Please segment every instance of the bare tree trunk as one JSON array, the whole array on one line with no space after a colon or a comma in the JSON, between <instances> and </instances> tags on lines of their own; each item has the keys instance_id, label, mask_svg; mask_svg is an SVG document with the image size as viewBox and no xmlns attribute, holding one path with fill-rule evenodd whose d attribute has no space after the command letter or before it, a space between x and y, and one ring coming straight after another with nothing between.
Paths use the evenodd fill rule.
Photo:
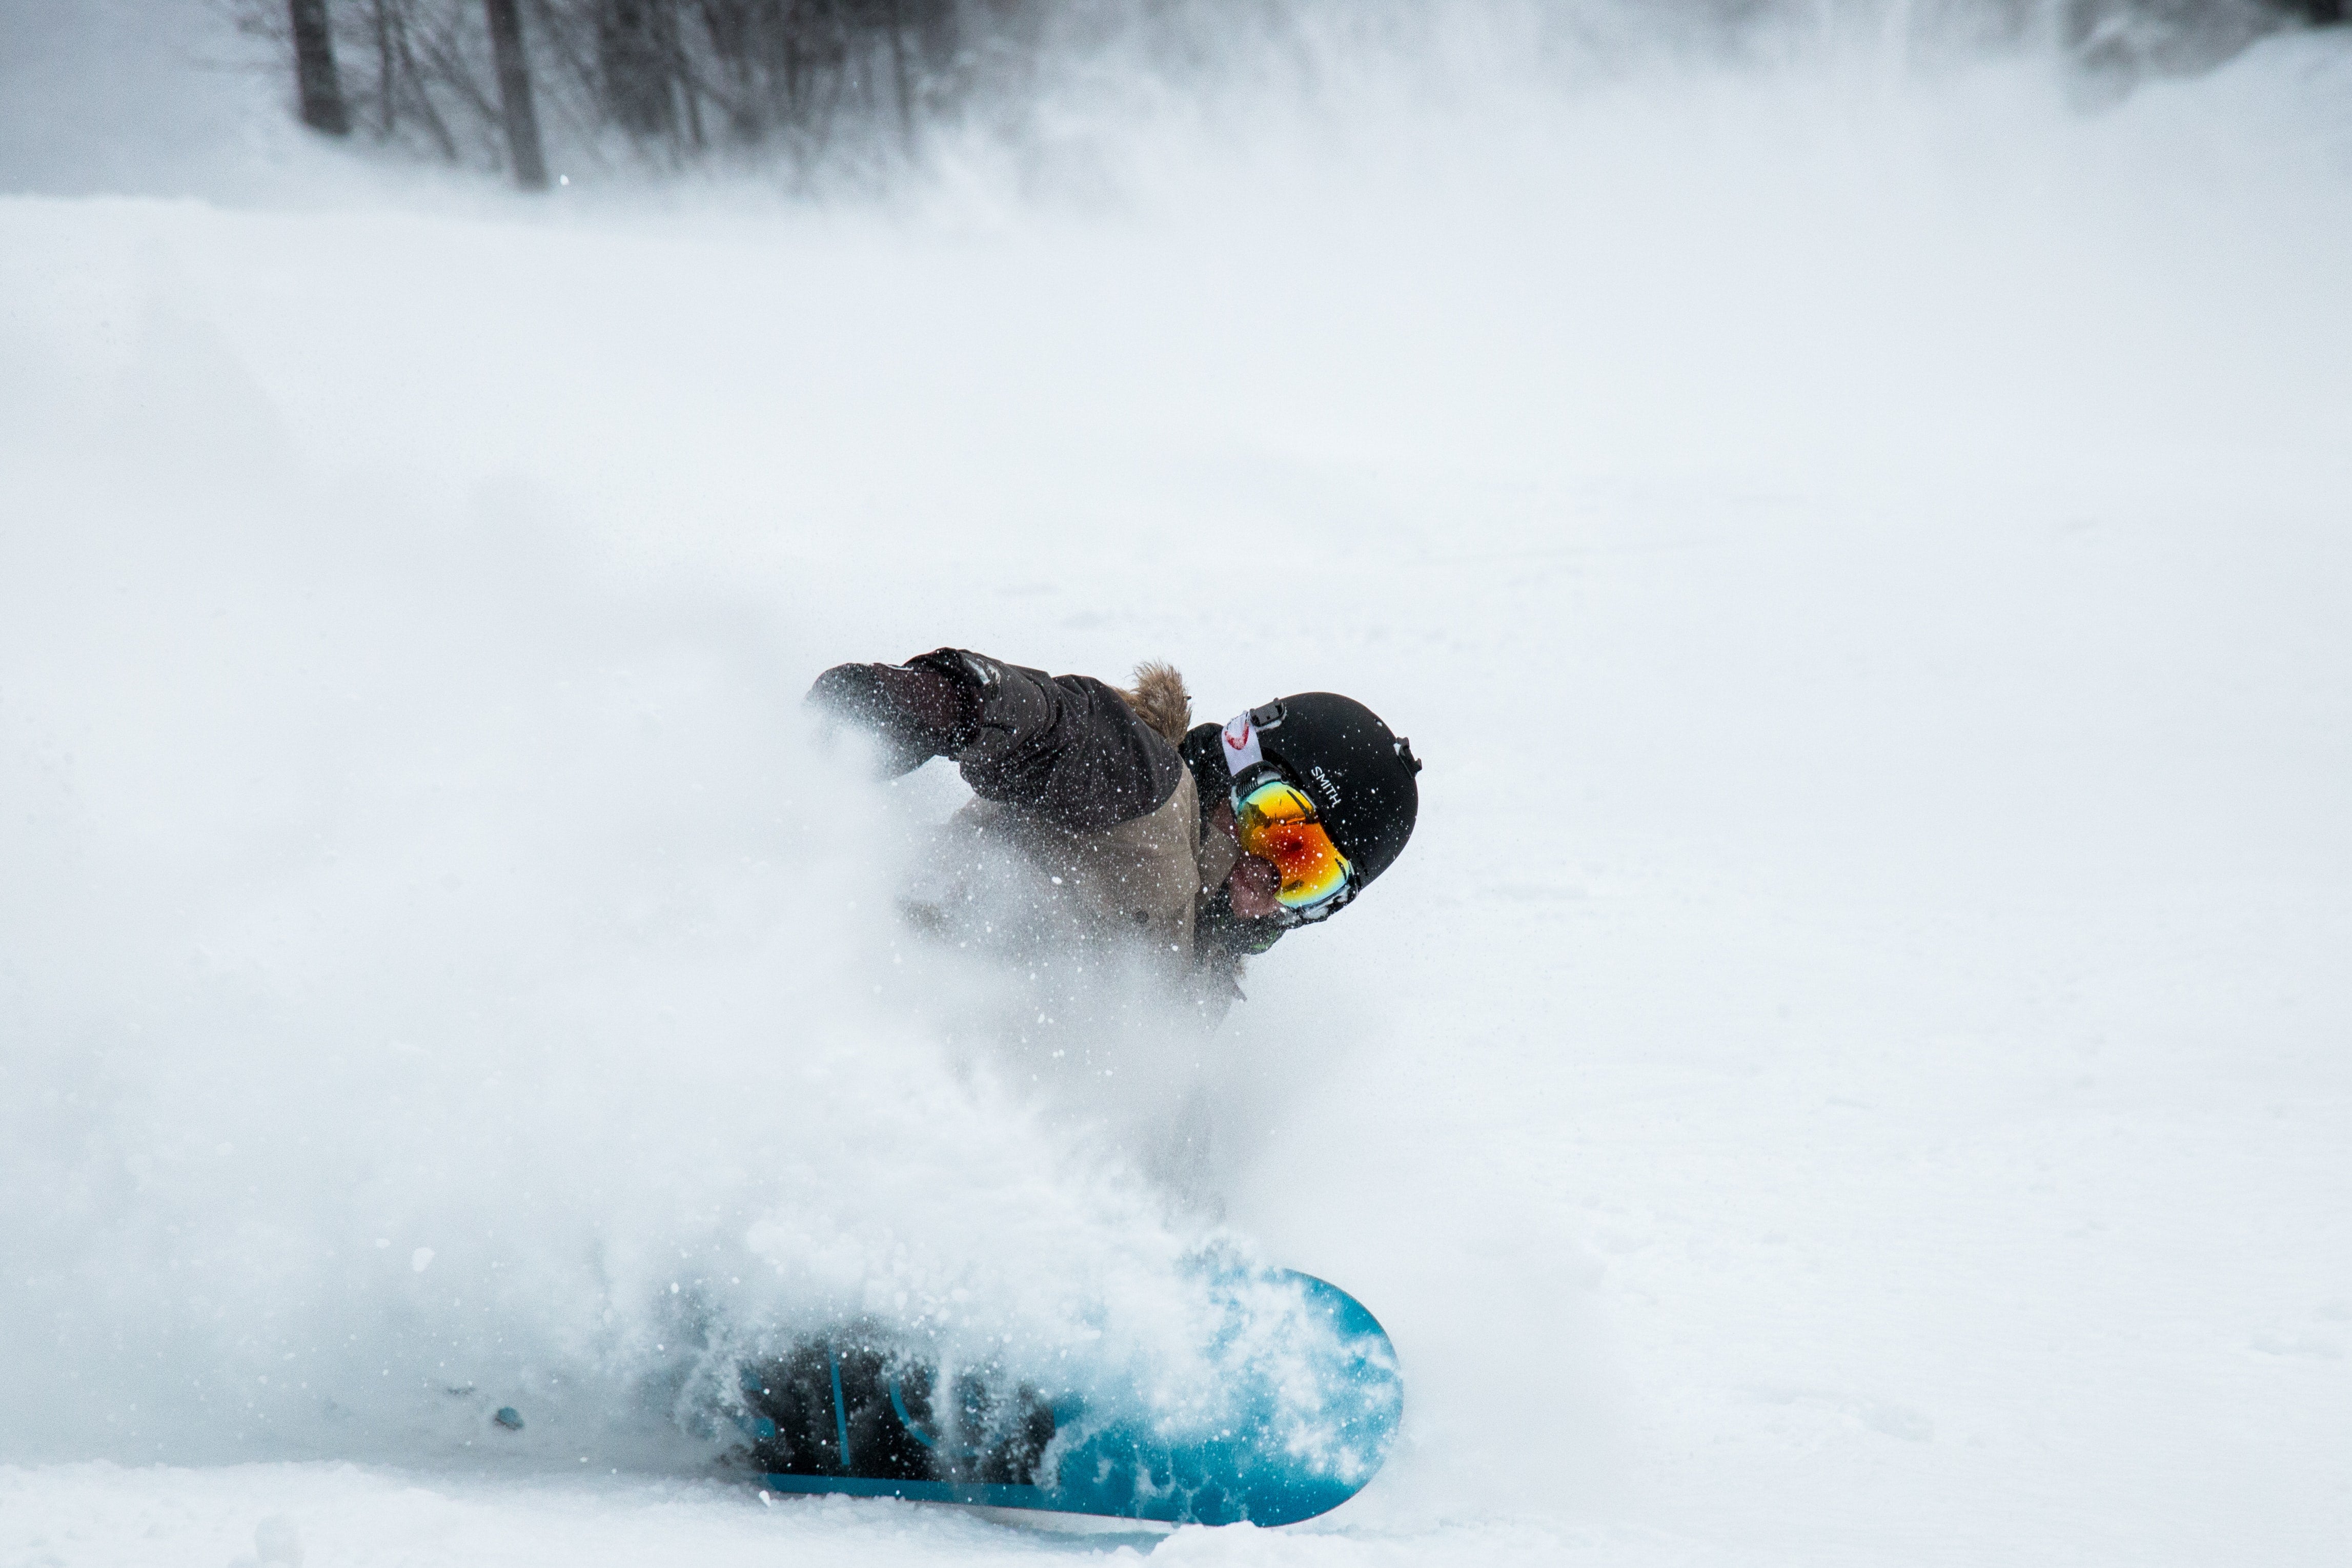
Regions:
<instances>
[{"instance_id":1,"label":"bare tree trunk","mask_svg":"<svg viewBox=\"0 0 2352 1568\"><path fill-rule=\"evenodd\" d=\"M902 146L911 155L915 143L915 127L903 17L899 0L888 0L886 18L889 32L889 48L896 100L899 117Z\"/></svg>"},{"instance_id":2,"label":"bare tree trunk","mask_svg":"<svg viewBox=\"0 0 2352 1568\"><path fill-rule=\"evenodd\" d=\"M332 49L331 30L325 0L289 0L289 16L295 46L297 72L302 120L311 128L331 135L346 136L351 129L348 109L342 94Z\"/></svg>"},{"instance_id":3,"label":"bare tree trunk","mask_svg":"<svg viewBox=\"0 0 2352 1568\"><path fill-rule=\"evenodd\" d=\"M506 131L517 184L527 190L545 189L549 183L523 42L519 0L485 0Z\"/></svg>"},{"instance_id":4,"label":"bare tree trunk","mask_svg":"<svg viewBox=\"0 0 2352 1568\"><path fill-rule=\"evenodd\" d=\"M640 138L670 134L675 124L670 52L664 47L661 25L666 0L598 0L597 17L599 60L605 110L625 130Z\"/></svg>"},{"instance_id":5,"label":"bare tree trunk","mask_svg":"<svg viewBox=\"0 0 2352 1568\"><path fill-rule=\"evenodd\" d=\"M377 84L377 135L381 141L391 138L396 121L397 54L393 44L394 20L392 7L396 0L373 0L373 24L378 68Z\"/></svg>"},{"instance_id":6,"label":"bare tree trunk","mask_svg":"<svg viewBox=\"0 0 2352 1568\"><path fill-rule=\"evenodd\" d=\"M391 37L401 65L398 78L446 160L453 164L459 161L459 152L453 133L433 101L429 82L410 45L405 23L396 16Z\"/></svg>"},{"instance_id":7,"label":"bare tree trunk","mask_svg":"<svg viewBox=\"0 0 2352 1568\"><path fill-rule=\"evenodd\" d=\"M667 25L665 45L677 86L689 142L698 153L706 145L699 103L700 84L688 57L677 16L671 12Z\"/></svg>"}]
</instances>

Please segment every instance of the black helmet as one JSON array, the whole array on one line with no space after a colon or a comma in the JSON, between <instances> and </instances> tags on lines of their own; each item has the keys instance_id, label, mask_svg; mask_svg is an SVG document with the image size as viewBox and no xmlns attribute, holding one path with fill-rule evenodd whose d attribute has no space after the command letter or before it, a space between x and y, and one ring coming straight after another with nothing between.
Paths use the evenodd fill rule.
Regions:
<instances>
[{"instance_id":1,"label":"black helmet","mask_svg":"<svg viewBox=\"0 0 2352 1568\"><path fill-rule=\"evenodd\" d=\"M1395 861L1412 833L1418 810L1416 775L1422 768L1407 739L1393 735L1377 715L1359 702L1336 693L1314 692L1293 695L1238 716L1223 728L1203 724L1188 736L1184 750L1202 780L1236 776L1262 760L1273 763L1315 802L1319 819L1357 873L1350 898Z\"/></svg>"}]
</instances>

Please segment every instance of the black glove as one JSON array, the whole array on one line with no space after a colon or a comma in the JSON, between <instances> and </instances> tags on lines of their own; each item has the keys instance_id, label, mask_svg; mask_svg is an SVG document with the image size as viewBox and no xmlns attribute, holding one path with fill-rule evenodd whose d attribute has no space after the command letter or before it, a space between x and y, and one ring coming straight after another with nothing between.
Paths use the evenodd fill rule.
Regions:
<instances>
[{"instance_id":1,"label":"black glove","mask_svg":"<svg viewBox=\"0 0 2352 1568\"><path fill-rule=\"evenodd\" d=\"M823 672L804 699L834 722L854 724L877 737L886 777L907 773L934 756L950 754L969 740L977 721L978 692L936 667L911 668L871 664L845 664Z\"/></svg>"}]
</instances>

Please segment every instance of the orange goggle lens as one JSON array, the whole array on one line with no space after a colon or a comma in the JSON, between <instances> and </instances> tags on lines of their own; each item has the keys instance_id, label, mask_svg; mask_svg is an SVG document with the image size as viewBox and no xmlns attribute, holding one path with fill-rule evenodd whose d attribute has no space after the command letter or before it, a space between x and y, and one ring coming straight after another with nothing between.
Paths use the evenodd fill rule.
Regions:
<instances>
[{"instance_id":1,"label":"orange goggle lens","mask_svg":"<svg viewBox=\"0 0 2352 1568\"><path fill-rule=\"evenodd\" d=\"M1286 909L1304 911L1344 893L1352 877L1352 867L1318 820L1314 803L1297 789L1281 779L1270 779L1252 789L1236 802L1236 835L1242 852L1272 862L1281 874L1277 901Z\"/></svg>"}]
</instances>

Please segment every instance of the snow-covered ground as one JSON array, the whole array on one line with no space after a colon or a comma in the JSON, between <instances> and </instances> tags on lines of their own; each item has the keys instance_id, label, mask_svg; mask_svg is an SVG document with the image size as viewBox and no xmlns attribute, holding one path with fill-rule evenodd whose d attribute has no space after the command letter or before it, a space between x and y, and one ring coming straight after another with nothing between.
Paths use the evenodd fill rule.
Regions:
<instances>
[{"instance_id":1,"label":"snow-covered ground","mask_svg":"<svg viewBox=\"0 0 2352 1568\"><path fill-rule=\"evenodd\" d=\"M2275 39L2216 74L2082 108L2045 62L1904 69L1853 37L1763 70L1690 67L1555 93L1512 69L1328 76L1313 101L1224 101L1214 125L1091 123L1018 172L977 145L889 202L797 204L735 184L511 197L301 145L262 81L214 72L98 158L8 120L0 221L0 1564L565 1563L1016 1563L1144 1553L1174 1563L2334 1563L2352 1522L2352 51L2343 37ZM1344 919L1282 945L1212 1042L1131 1034L1057 1071L958 1028L999 986L897 942L887 908L916 825L953 800L951 775L876 792L808 749L797 697L819 666L951 643L1091 674L1172 658L1211 718L1291 689L1343 688L1386 714L1428 762L1413 849ZM1218 1226L1230 1244L1341 1281L1391 1327L1412 1389L1401 1450L1354 1503L1289 1531L1088 1531L893 1502L760 1500L662 1418L702 1324L920 1301L1044 1335L1086 1301L1139 1303ZM1186 1094L1214 1105L1213 1152L1180 1191L1156 1150ZM63 29L29 54L53 89L80 56Z\"/></svg>"}]
</instances>

